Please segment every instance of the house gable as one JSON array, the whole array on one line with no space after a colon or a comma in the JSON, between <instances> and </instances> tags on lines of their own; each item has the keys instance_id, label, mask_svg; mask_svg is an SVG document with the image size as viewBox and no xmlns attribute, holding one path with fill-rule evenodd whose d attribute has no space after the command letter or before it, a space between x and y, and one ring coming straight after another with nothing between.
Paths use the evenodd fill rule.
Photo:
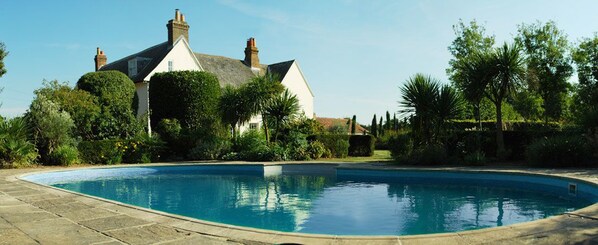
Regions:
<instances>
[{"instance_id":1,"label":"house gable","mask_svg":"<svg viewBox=\"0 0 598 245\"><path fill-rule=\"evenodd\" d=\"M153 75L157 72L177 71L190 70L202 71L203 69L187 42L185 38L181 35L173 45L157 64L155 65L153 69L146 74L142 81L149 81Z\"/></svg>"},{"instance_id":2,"label":"house gable","mask_svg":"<svg viewBox=\"0 0 598 245\"><path fill-rule=\"evenodd\" d=\"M313 118L314 114L314 108L313 104L314 100L314 96L303 74L296 61L293 61L284 75L281 79L281 83L291 92L296 95L299 100L300 106L307 118Z\"/></svg>"}]
</instances>

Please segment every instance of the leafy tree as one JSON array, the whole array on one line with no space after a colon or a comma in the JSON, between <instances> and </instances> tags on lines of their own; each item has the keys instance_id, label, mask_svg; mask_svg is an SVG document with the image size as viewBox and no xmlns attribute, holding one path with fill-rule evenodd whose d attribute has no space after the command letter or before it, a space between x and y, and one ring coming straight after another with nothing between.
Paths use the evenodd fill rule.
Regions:
<instances>
[{"instance_id":1,"label":"leafy tree","mask_svg":"<svg viewBox=\"0 0 598 245\"><path fill-rule=\"evenodd\" d=\"M353 136L356 132L356 115L353 115L351 122L351 133Z\"/></svg>"},{"instance_id":2,"label":"leafy tree","mask_svg":"<svg viewBox=\"0 0 598 245\"><path fill-rule=\"evenodd\" d=\"M542 98L535 93L532 93L526 90L522 90L516 92L509 100L509 104L511 104L516 111L523 117L525 121L533 121L541 119L544 111L542 107L543 103ZM503 116L504 118L504 111Z\"/></svg>"},{"instance_id":3,"label":"leafy tree","mask_svg":"<svg viewBox=\"0 0 598 245\"><path fill-rule=\"evenodd\" d=\"M9 54L6 50L6 47L4 43L0 42L0 77L1 77L6 73L6 69L4 63L4 58Z\"/></svg>"},{"instance_id":4,"label":"leafy tree","mask_svg":"<svg viewBox=\"0 0 598 245\"><path fill-rule=\"evenodd\" d=\"M569 47L566 35L557 27L555 22L550 21L544 24L539 22L529 25L523 24L519 26L516 42L522 46L524 51L527 64L527 72L526 79L528 87L538 92L543 100L544 116L544 121L547 123L549 119L560 120L565 110L565 96L570 85L567 81L571 76L573 72L570 58L567 54Z\"/></svg>"},{"instance_id":5,"label":"leafy tree","mask_svg":"<svg viewBox=\"0 0 598 245\"><path fill-rule=\"evenodd\" d=\"M481 81L485 77L479 77L477 69L481 69L480 64L474 64L479 60L475 57L481 53L485 53L491 50L495 42L495 37L486 35L484 27L473 20L467 26L461 19L458 24L453 26L453 30L456 36L455 40L451 44L448 49L453 57L449 62L449 67L446 71L449 78L458 90L460 90L464 93L464 97L468 102L472 104L474 111L474 117L480 122L480 102L483 96L482 90L485 86L485 81Z\"/></svg>"},{"instance_id":6,"label":"leafy tree","mask_svg":"<svg viewBox=\"0 0 598 245\"><path fill-rule=\"evenodd\" d=\"M76 87L78 89L86 91L97 98L97 102L100 107L100 114L97 118L94 128L94 139L123 138L129 138L140 131L140 125L137 121L133 111L135 88L133 81L129 79L129 77L123 73L118 71L100 71L96 72L91 72L84 75L78 80Z\"/></svg>"},{"instance_id":7,"label":"leafy tree","mask_svg":"<svg viewBox=\"0 0 598 245\"><path fill-rule=\"evenodd\" d=\"M101 109L97 102L98 98L83 90L77 89L73 89L66 83L60 83L55 80L51 81L44 81L43 83L44 87L35 91L36 96L43 96L55 103L59 106L61 110L68 112L75 124L74 135L80 137L85 140L93 140L95 136L94 126L99 118Z\"/></svg>"},{"instance_id":8,"label":"leafy tree","mask_svg":"<svg viewBox=\"0 0 598 245\"><path fill-rule=\"evenodd\" d=\"M38 149L39 149L42 161L47 162L50 155L59 147L65 145L73 145L74 141L72 137L72 131L75 125L68 112L62 111L58 105L47 98L43 95L38 95L33 101L25 117L33 133L33 137Z\"/></svg>"},{"instance_id":9,"label":"leafy tree","mask_svg":"<svg viewBox=\"0 0 598 245\"><path fill-rule=\"evenodd\" d=\"M278 139L278 135L280 130L284 125L297 116L300 110L299 100L296 95L291 94L287 88L280 96L274 98L267 106L264 111L267 119L271 122L274 129L274 141L276 142Z\"/></svg>"},{"instance_id":10,"label":"leafy tree","mask_svg":"<svg viewBox=\"0 0 598 245\"><path fill-rule=\"evenodd\" d=\"M374 137L378 137L378 129L377 125L376 114L374 114L372 121L370 130L372 134Z\"/></svg>"},{"instance_id":11,"label":"leafy tree","mask_svg":"<svg viewBox=\"0 0 598 245\"><path fill-rule=\"evenodd\" d=\"M588 128L594 128L598 126L598 34L595 34L593 38L586 38L581 40L574 49L572 55L574 61L577 68L579 84L577 86L577 93L574 99L575 103L575 112L580 121L581 124Z\"/></svg>"},{"instance_id":12,"label":"leafy tree","mask_svg":"<svg viewBox=\"0 0 598 245\"><path fill-rule=\"evenodd\" d=\"M520 48L517 44L511 45L504 43L501 47L497 48L490 56L494 69L492 69L486 74L492 77L485 92L488 99L494 103L496 110L496 129L497 155L502 158L506 152L504 141L503 129L502 110L502 106L503 102L511 92L513 92L523 79L525 73L524 62Z\"/></svg>"}]
</instances>

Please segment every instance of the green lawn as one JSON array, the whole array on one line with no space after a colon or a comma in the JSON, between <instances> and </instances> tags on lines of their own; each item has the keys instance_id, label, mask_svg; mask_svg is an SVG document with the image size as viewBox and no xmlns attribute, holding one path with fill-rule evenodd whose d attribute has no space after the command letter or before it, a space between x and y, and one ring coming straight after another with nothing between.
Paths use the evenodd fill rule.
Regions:
<instances>
[{"instance_id":1,"label":"green lawn","mask_svg":"<svg viewBox=\"0 0 598 245\"><path fill-rule=\"evenodd\" d=\"M393 161L393 160L390 154L390 151L386 150L375 150L374 155L370 157L353 157L341 158L321 159L321 160L337 162L386 162Z\"/></svg>"}]
</instances>

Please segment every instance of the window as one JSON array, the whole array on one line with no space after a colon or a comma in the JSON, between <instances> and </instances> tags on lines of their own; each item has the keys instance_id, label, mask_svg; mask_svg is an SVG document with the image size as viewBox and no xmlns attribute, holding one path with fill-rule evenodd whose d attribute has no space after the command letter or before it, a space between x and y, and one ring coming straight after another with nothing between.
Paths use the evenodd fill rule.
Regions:
<instances>
[{"instance_id":1,"label":"window","mask_svg":"<svg viewBox=\"0 0 598 245\"><path fill-rule=\"evenodd\" d=\"M173 61L168 61L168 69L169 73L171 71L173 71Z\"/></svg>"},{"instance_id":2,"label":"window","mask_svg":"<svg viewBox=\"0 0 598 245\"><path fill-rule=\"evenodd\" d=\"M259 123L250 123L249 125L249 129L255 130L258 129Z\"/></svg>"},{"instance_id":3,"label":"window","mask_svg":"<svg viewBox=\"0 0 598 245\"><path fill-rule=\"evenodd\" d=\"M136 59L132 59L128 61L128 75L131 77L137 75L137 61Z\"/></svg>"}]
</instances>

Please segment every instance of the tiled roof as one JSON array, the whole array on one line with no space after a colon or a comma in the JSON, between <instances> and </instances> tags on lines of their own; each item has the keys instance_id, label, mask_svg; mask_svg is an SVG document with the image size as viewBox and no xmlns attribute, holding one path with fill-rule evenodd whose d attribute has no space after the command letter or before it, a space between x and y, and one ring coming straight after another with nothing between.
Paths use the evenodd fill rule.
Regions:
<instances>
[{"instance_id":1,"label":"tiled roof","mask_svg":"<svg viewBox=\"0 0 598 245\"><path fill-rule=\"evenodd\" d=\"M113 70L117 70L123 72L124 74L128 74L128 60L138 57L149 58L151 59L146 66L138 70L138 73L130 78L135 82L142 82L145 77L162 61L170 49L168 43L164 42L146 49L142 51L128 56L103 66L98 70L102 71Z\"/></svg>"},{"instance_id":2,"label":"tiled roof","mask_svg":"<svg viewBox=\"0 0 598 245\"><path fill-rule=\"evenodd\" d=\"M248 81L255 76L255 75L248 66L246 66L242 60L234 59L226 57L196 53L194 53L197 59L205 71L215 74L218 77L221 87L228 85L238 86Z\"/></svg>"},{"instance_id":3,"label":"tiled roof","mask_svg":"<svg viewBox=\"0 0 598 245\"><path fill-rule=\"evenodd\" d=\"M351 119L345 118L331 118L317 117L316 120L317 121L327 130L337 125L341 126L346 127L348 135L350 132ZM356 134L363 134L363 132L367 132L368 131L364 128L358 123L356 125Z\"/></svg>"},{"instance_id":4,"label":"tiled roof","mask_svg":"<svg viewBox=\"0 0 598 245\"><path fill-rule=\"evenodd\" d=\"M213 73L217 76L222 87L229 85L238 86L247 82L257 74L261 75L268 71L278 75L282 80L290 68L294 60L287 61L268 65L261 65L260 71L255 73L242 60L219 56L197 53L193 53L205 71ZM164 58L170 50L169 43L165 42L151 47L142 51L128 56L121 59L105 65L100 68L100 71L113 70L118 70L128 75L128 60L138 57L151 58L150 62L139 71L137 75L130 77L134 82L141 82Z\"/></svg>"}]
</instances>

